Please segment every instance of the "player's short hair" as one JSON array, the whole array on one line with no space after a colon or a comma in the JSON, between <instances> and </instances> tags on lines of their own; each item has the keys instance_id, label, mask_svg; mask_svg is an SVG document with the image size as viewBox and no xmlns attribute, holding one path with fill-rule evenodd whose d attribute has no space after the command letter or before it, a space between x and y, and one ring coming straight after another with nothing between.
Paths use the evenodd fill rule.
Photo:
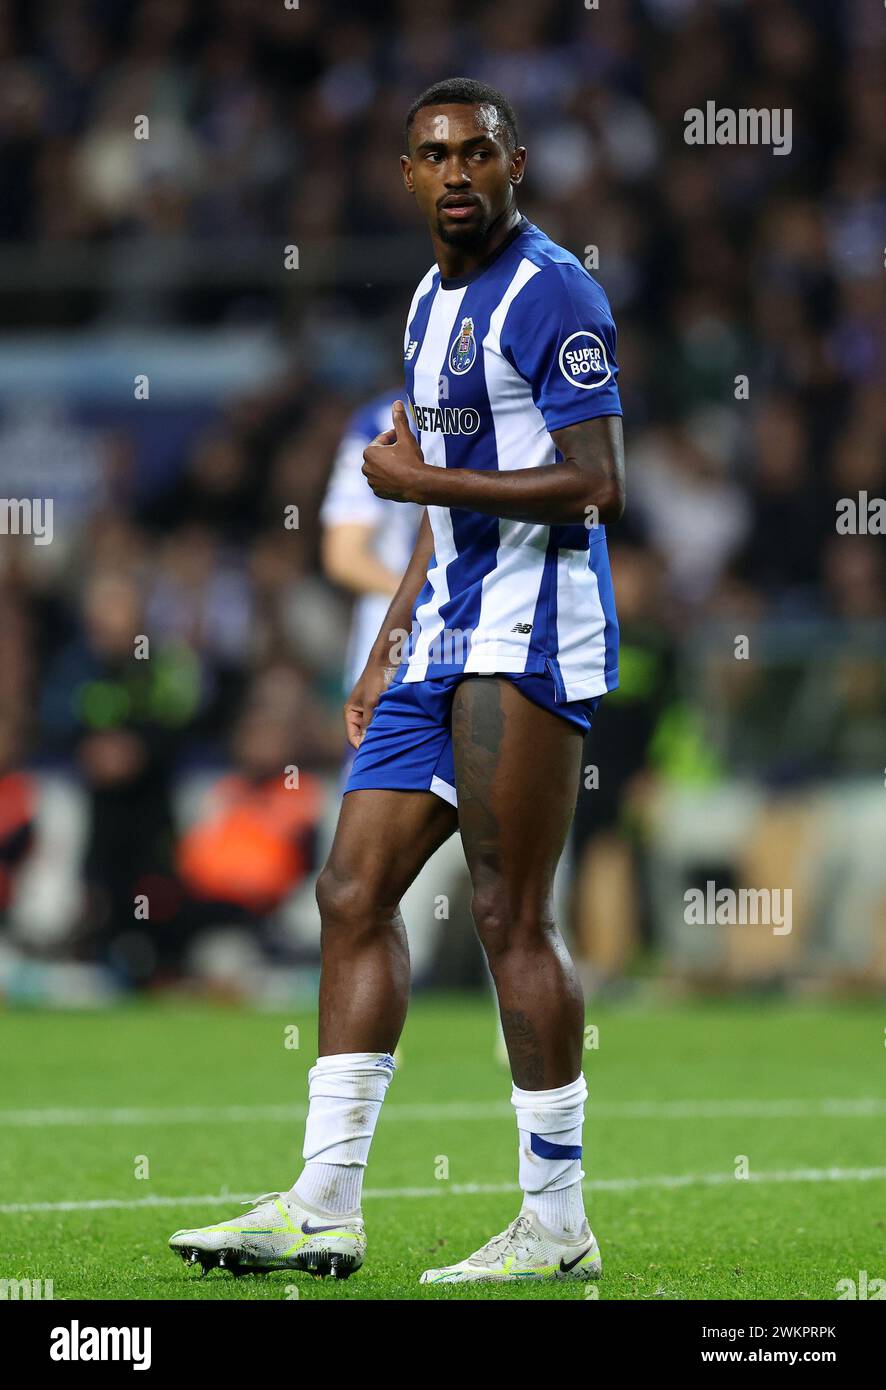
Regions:
<instances>
[{"instance_id":1,"label":"player's short hair","mask_svg":"<svg viewBox=\"0 0 886 1390\"><path fill-rule=\"evenodd\" d=\"M405 120L405 141L408 150L411 130L415 116L420 109L430 106L462 104L469 105L486 105L494 107L505 132L507 142L511 151L517 147L518 139L516 115L507 98L499 90L473 79L456 77L435 83L419 95L410 107Z\"/></svg>"}]
</instances>

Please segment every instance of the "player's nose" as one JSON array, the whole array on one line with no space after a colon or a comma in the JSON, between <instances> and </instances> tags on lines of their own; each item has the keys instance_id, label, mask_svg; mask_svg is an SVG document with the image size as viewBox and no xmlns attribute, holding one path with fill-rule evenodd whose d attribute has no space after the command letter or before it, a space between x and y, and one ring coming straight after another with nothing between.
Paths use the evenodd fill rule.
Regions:
<instances>
[{"instance_id":1,"label":"player's nose","mask_svg":"<svg viewBox=\"0 0 886 1390\"><path fill-rule=\"evenodd\" d=\"M470 185L471 181L469 173L463 165L452 163L445 169L444 184L449 189L458 190Z\"/></svg>"}]
</instances>

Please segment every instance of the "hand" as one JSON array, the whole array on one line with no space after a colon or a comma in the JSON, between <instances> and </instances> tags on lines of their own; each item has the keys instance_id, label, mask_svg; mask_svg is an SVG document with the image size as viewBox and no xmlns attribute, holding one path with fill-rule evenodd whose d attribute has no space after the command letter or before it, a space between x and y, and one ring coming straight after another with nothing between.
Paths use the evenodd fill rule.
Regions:
<instances>
[{"instance_id":1,"label":"hand","mask_svg":"<svg viewBox=\"0 0 886 1390\"><path fill-rule=\"evenodd\" d=\"M359 678L344 706L344 717L348 742L355 749L359 748L372 717L381 694L397 668L368 664Z\"/></svg>"},{"instance_id":2,"label":"hand","mask_svg":"<svg viewBox=\"0 0 886 1390\"><path fill-rule=\"evenodd\" d=\"M404 403L398 400L393 404L392 415L394 428L383 432L364 450L362 471L375 495L381 498L403 502L420 501L414 490L419 480L419 471L427 467L417 441L409 428Z\"/></svg>"}]
</instances>

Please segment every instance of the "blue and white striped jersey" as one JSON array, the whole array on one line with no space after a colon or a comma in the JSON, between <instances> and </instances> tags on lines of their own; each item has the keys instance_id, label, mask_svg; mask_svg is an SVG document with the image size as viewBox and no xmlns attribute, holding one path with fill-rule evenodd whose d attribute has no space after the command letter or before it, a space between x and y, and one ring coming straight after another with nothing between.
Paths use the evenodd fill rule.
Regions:
<instances>
[{"instance_id":1,"label":"blue and white striped jersey","mask_svg":"<svg viewBox=\"0 0 886 1390\"><path fill-rule=\"evenodd\" d=\"M444 279L435 265L420 282L410 308L404 346L407 391L414 423L426 463L440 467L499 470L546 466L560 459L549 431L594 417L622 414L616 382L615 328L605 293L574 257L524 218L507 241L478 269L463 278ZM414 608L412 630L397 680L418 681L460 672L551 672L560 702L587 698L617 687L618 632L604 526L580 524L554 526L506 520L466 510L429 506L435 554Z\"/></svg>"}]
</instances>

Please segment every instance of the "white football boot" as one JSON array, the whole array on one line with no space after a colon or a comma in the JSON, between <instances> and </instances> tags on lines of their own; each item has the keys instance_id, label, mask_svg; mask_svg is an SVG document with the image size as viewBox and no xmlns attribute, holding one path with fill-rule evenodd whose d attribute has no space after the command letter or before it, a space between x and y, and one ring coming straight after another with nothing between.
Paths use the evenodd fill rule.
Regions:
<instances>
[{"instance_id":1,"label":"white football boot","mask_svg":"<svg viewBox=\"0 0 886 1390\"><path fill-rule=\"evenodd\" d=\"M421 1275L420 1284L512 1282L537 1280L596 1279L602 1275L602 1262L597 1242L586 1221L579 1240L568 1244L544 1229L533 1212L522 1212L508 1228L466 1259L448 1267L427 1270Z\"/></svg>"},{"instance_id":2,"label":"white football boot","mask_svg":"<svg viewBox=\"0 0 886 1390\"><path fill-rule=\"evenodd\" d=\"M241 1203L253 1207L249 1213L222 1223L201 1228L179 1230L169 1239L169 1245L189 1265L200 1263L204 1273L217 1265L236 1275L278 1269L300 1270L321 1278L328 1274L344 1280L362 1266L366 1243L362 1214L358 1212L343 1218L332 1218L295 1201L291 1193L266 1193L250 1202Z\"/></svg>"}]
</instances>

